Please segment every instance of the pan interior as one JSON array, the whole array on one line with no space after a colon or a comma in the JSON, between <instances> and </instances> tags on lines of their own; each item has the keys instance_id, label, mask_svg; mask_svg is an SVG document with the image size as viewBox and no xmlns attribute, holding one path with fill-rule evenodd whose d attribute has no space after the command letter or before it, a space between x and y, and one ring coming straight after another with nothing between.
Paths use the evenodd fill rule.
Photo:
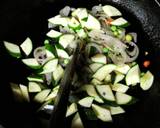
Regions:
<instances>
[{"instance_id":1,"label":"pan interior","mask_svg":"<svg viewBox=\"0 0 160 128\"><path fill-rule=\"evenodd\" d=\"M4 91L1 91L3 96L7 97L8 102L2 98L2 102L6 105L1 107L6 111L10 110L8 114L4 114L5 119L15 125L16 120L14 118L14 115L18 115L17 122L21 122L19 126L29 123L25 122L29 119L30 125L34 124L37 126L42 127L42 126L34 112L32 107L25 104L18 104L13 101L11 91L10 91L8 82L11 81L19 83L25 81L25 78L30 72L25 66L21 65L20 61L16 62L12 57L8 56L7 52L2 48L2 65L1 69L6 66L8 71L2 70L3 78L1 82L3 85L1 90L7 90L7 94L4 94ZM156 93L156 81L154 87L150 92L144 93L143 94L141 90L137 89L134 93L130 92L134 95L138 95L141 101L135 105L125 108L127 109L127 113L123 115L117 116L114 117L114 123L103 123L99 121L85 121L89 127L98 128L98 127L102 128L106 128L106 126L113 128L131 128L144 127L149 128L154 123L158 116L157 110L159 110L158 105L160 109L160 104L158 104L158 96L154 93ZM95 5L98 5L100 2L97 0L86 0L84 1L80 0L77 0L66 3L60 1L53 3L45 4L37 9L39 10L35 12L34 11L29 20L29 25L27 22L24 26L26 27L17 27L18 30L14 33L9 32L7 36L3 39L8 39L13 42L21 42L25 37L30 36L35 43L35 47L43 44L43 40L45 39L45 34L47 31L47 19L57 14L61 8L67 5L74 7L84 7L90 9ZM153 62L149 68L152 72L153 71L156 75L157 73L155 65L154 67L155 59L154 49L151 42L148 39L143 30L142 26L135 17L120 6L115 5L113 1L113 3L109 3L118 8L123 13L123 17L127 19L132 25L127 30L131 32L136 32L138 35L138 41L137 43L140 49L140 53L138 58L138 62L141 68L145 71L143 68L143 60L149 60ZM148 56L145 56L145 52L149 52ZM35 121L34 123L30 117L32 117ZM104 5L108 2L101 4ZM7 81L4 79L7 78ZM10 116L11 113L13 116Z\"/></svg>"}]
</instances>

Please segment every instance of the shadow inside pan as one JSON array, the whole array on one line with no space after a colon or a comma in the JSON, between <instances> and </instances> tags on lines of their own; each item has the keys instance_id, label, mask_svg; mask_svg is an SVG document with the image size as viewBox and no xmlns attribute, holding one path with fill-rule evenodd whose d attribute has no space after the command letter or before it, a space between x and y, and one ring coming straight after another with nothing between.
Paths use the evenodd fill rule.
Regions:
<instances>
[{"instance_id":1,"label":"shadow inside pan","mask_svg":"<svg viewBox=\"0 0 160 128\"><path fill-rule=\"evenodd\" d=\"M133 92L129 92L141 100L137 104L127 107L123 107L126 109L126 113L121 115L115 116L113 118L113 123L104 123L100 121L95 121L83 120L87 128L123 128L138 128L142 127L149 128L156 128L160 127L160 99L159 86L160 84L158 80L159 74L160 69L158 65L157 59L160 55L156 54L153 46L153 42L149 41L147 36L144 32L142 26L138 21L138 19L119 5L119 6L111 2L115 6L121 10L124 16L131 24L128 31L132 32L136 32L138 35L138 45L140 49L140 54L138 58L138 62L143 72L144 71L149 69L155 76L155 81L153 86L150 91L142 92L140 88L136 88ZM0 97L1 101L0 110L0 120L6 128L14 127L19 128L28 128L37 127L42 128L47 126L48 120L48 116L40 115L40 119L32 104L21 104L14 101L9 85L9 82L21 83L26 82L25 78L30 72L25 66L21 64L20 60L17 61L8 55L1 42L0 61L1 78L0 79ZM45 38L45 34L47 31L47 19L57 14L58 14L59 10L64 7L66 3L58 1L49 4L45 3L41 6L35 9L31 9L26 15L22 13L14 22L18 21L19 24L13 23L13 27L10 29L6 27L5 29L9 29L0 40L7 40L13 42L22 42L28 35L32 39L34 43L34 47L42 45ZM73 7L85 7L89 9L93 6L99 4L100 2L92 0L92 2L89 0L81 1L83 0L75 0L66 4ZM152 65L147 69L143 68L143 60L150 60ZM146 57L145 55L146 50L149 53ZM28 22L23 22L26 18ZM14 12L19 14L21 12ZM107 3L101 3L106 5ZM14 33L14 29L16 29Z\"/></svg>"}]
</instances>

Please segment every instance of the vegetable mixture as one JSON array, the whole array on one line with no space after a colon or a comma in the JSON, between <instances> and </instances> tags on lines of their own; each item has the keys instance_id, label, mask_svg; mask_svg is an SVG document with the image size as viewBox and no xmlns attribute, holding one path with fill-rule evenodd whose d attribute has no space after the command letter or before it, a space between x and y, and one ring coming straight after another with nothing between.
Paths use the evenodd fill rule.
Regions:
<instances>
[{"instance_id":1,"label":"vegetable mixture","mask_svg":"<svg viewBox=\"0 0 160 128\"><path fill-rule=\"evenodd\" d=\"M60 10L59 14L53 17L48 19L48 24L49 32L47 32L45 42L44 40L44 45L34 49L30 38L28 38L19 46L10 42L4 41L4 44L9 53L14 57L21 58L23 63L31 69L33 69L31 75L27 77L28 81L26 85L11 83L11 87L14 94L19 100L29 102L31 101L39 103L41 107L37 111L46 110L53 110L55 101L61 80L63 76L65 68L72 57L73 53L76 48L77 44L81 44L82 48L81 62L78 62L76 72L73 78L66 117L68 117L75 114L72 123L73 127L75 120L79 120L82 124L78 111L78 105L83 109L88 119L96 118L106 122L111 122L114 115L125 113L123 106L126 105L130 105L136 102L136 98L128 94L128 90L138 86L145 91L151 88L154 80L154 77L150 71L141 74L140 68L136 61L139 54L138 42L136 33L127 31L127 27L130 25L128 21L122 17L122 13L116 8L110 5L97 5L92 8L92 10L88 10L85 8L77 8L77 9L67 6ZM144 67L149 67L150 61L144 62ZM35 95L32 99L30 95Z\"/></svg>"}]
</instances>

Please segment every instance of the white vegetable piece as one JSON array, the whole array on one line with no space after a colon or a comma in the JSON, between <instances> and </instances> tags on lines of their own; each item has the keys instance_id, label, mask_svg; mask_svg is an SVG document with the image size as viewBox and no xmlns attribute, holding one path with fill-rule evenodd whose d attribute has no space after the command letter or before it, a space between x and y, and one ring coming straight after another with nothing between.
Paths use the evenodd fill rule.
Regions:
<instances>
[{"instance_id":1,"label":"white vegetable piece","mask_svg":"<svg viewBox=\"0 0 160 128\"><path fill-rule=\"evenodd\" d=\"M97 54L92 57L91 58L92 61L98 63L106 64L107 60L106 56L102 54Z\"/></svg>"},{"instance_id":2,"label":"white vegetable piece","mask_svg":"<svg viewBox=\"0 0 160 128\"><path fill-rule=\"evenodd\" d=\"M129 23L128 22L128 21L121 17L117 19L112 21L111 24L112 25L119 26L123 26Z\"/></svg>"},{"instance_id":3,"label":"white vegetable piece","mask_svg":"<svg viewBox=\"0 0 160 128\"><path fill-rule=\"evenodd\" d=\"M97 85L96 88L99 94L106 100L111 101L115 101L115 98L111 88L110 85Z\"/></svg>"},{"instance_id":4,"label":"white vegetable piece","mask_svg":"<svg viewBox=\"0 0 160 128\"><path fill-rule=\"evenodd\" d=\"M29 56L28 55L32 52L33 46L31 39L29 37L27 38L26 39L20 46L25 54L25 55Z\"/></svg>"},{"instance_id":5,"label":"white vegetable piece","mask_svg":"<svg viewBox=\"0 0 160 128\"><path fill-rule=\"evenodd\" d=\"M48 61L44 64L43 69L43 71L39 73L41 74L45 74L50 73L56 70L58 63L58 59L52 59Z\"/></svg>"},{"instance_id":6,"label":"white vegetable piece","mask_svg":"<svg viewBox=\"0 0 160 128\"><path fill-rule=\"evenodd\" d=\"M46 35L51 38L57 38L61 36L63 34L60 32L56 31L52 29L52 30L49 31Z\"/></svg>"},{"instance_id":7,"label":"white vegetable piece","mask_svg":"<svg viewBox=\"0 0 160 128\"><path fill-rule=\"evenodd\" d=\"M41 90L41 88L39 84L35 82L29 82L28 85L28 91L31 92L40 92Z\"/></svg>"},{"instance_id":8,"label":"white vegetable piece","mask_svg":"<svg viewBox=\"0 0 160 128\"><path fill-rule=\"evenodd\" d=\"M82 121L78 112L77 112L73 119L71 124L71 128L84 128Z\"/></svg>"},{"instance_id":9,"label":"white vegetable piece","mask_svg":"<svg viewBox=\"0 0 160 128\"><path fill-rule=\"evenodd\" d=\"M106 5L102 7L102 8L105 13L106 14L108 14L106 15L110 17L115 16L121 16L122 15L120 11L116 8L110 5Z\"/></svg>"},{"instance_id":10,"label":"white vegetable piece","mask_svg":"<svg viewBox=\"0 0 160 128\"><path fill-rule=\"evenodd\" d=\"M28 88L24 85L21 84L19 85L23 96L24 100L28 102L30 101L28 90Z\"/></svg>"},{"instance_id":11,"label":"white vegetable piece","mask_svg":"<svg viewBox=\"0 0 160 128\"><path fill-rule=\"evenodd\" d=\"M130 87L119 83L117 83L111 86L113 91L124 93L127 92L127 91L129 88Z\"/></svg>"},{"instance_id":12,"label":"white vegetable piece","mask_svg":"<svg viewBox=\"0 0 160 128\"><path fill-rule=\"evenodd\" d=\"M93 97L86 97L78 101L78 102L81 106L89 108L89 106L90 108L94 99Z\"/></svg>"},{"instance_id":13,"label":"white vegetable piece","mask_svg":"<svg viewBox=\"0 0 160 128\"><path fill-rule=\"evenodd\" d=\"M14 57L19 58L21 57L21 52L19 46L15 44L5 41L4 40L4 45L7 50L10 54L11 55Z\"/></svg>"},{"instance_id":14,"label":"white vegetable piece","mask_svg":"<svg viewBox=\"0 0 160 128\"><path fill-rule=\"evenodd\" d=\"M43 90L35 95L34 100L35 101L39 103L43 103L47 97L51 90L50 89L47 89Z\"/></svg>"},{"instance_id":15,"label":"white vegetable piece","mask_svg":"<svg viewBox=\"0 0 160 128\"><path fill-rule=\"evenodd\" d=\"M93 78L95 78L101 81L105 79L106 75L110 73L115 70L116 66L117 65L112 64L108 64L106 65L105 65L96 71L96 72L93 76Z\"/></svg>"},{"instance_id":16,"label":"white vegetable piece","mask_svg":"<svg viewBox=\"0 0 160 128\"><path fill-rule=\"evenodd\" d=\"M126 75L126 79L125 77L126 83L127 85L131 85L134 86L138 83L140 83L140 71L138 63L137 65L133 66L128 72Z\"/></svg>"},{"instance_id":17,"label":"white vegetable piece","mask_svg":"<svg viewBox=\"0 0 160 128\"><path fill-rule=\"evenodd\" d=\"M66 116L67 117L77 112L78 111L77 106L77 104L76 103L72 103L67 109Z\"/></svg>"},{"instance_id":18,"label":"white vegetable piece","mask_svg":"<svg viewBox=\"0 0 160 128\"><path fill-rule=\"evenodd\" d=\"M101 24L100 23L96 18L89 14L88 17L87 22L83 22L82 25L88 29L95 29L100 30L101 28Z\"/></svg>"},{"instance_id":19,"label":"white vegetable piece","mask_svg":"<svg viewBox=\"0 0 160 128\"><path fill-rule=\"evenodd\" d=\"M41 66L37 61L35 58L28 58L26 59L22 59L22 62L29 67L35 69L39 69Z\"/></svg>"},{"instance_id":20,"label":"white vegetable piece","mask_svg":"<svg viewBox=\"0 0 160 128\"><path fill-rule=\"evenodd\" d=\"M85 85L81 88L86 91L89 96L94 97L94 100L100 103L104 103L104 102L99 96L96 91L96 90L93 85L87 84L89 85Z\"/></svg>"},{"instance_id":21,"label":"white vegetable piece","mask_svg":"<svg viewBox=\"0 0 160 128\"><path fill-rule=\"evenodd\" d=\"M132 96L129 95L124 93L116 92L116 94L115 95L117 104L122 105L128 104L132 99Z\"/></svg>"},{"instance_id":22,"label":"white vegetable piece","mask_svg":"<svg viewBox=\"0 0 160 128\"><path fill-rule=\"evenodd\" d=\"M150 89L154 81L154 77L150 71L147 71L140 79L140 86L143 90L147 90Z\"/></svg>"},{"instance_id":23,"label":"white vegetable piece","mask_svg":"<svg viewBox=\"0 0 160 128\"><path fill-rule=\"evenodd\" d=\"M111 115L115 115L125 113L125 110L121 107L119 106L115 107L111 106L110 109Z\"/></svg>"},{"instance_id":24,"label":"white vegetable piece","mask_svg":"<svg viewBox=\"0 0 160 128\"><path fill-rule=\"evenodd\" d=\"M72 34L66 34L62 36L61 36L59 40L59 44L60 44L64 47L62 48L66 48L70 43L73 43L75 36Z\"/></svg>"},{"instance_id":25,"label":"white vegetable piece","mask_svg":"<svg viewBox=\"0 0 160 128\"><path fill-rule=\"evenodd\" d=\"M59 15L56 16L49 19L48 20L49 22L55 25L61 25L67 27L69 22L70 22L70 19L65 17L62 17Z\"/></svg>"},{"instance_id":26,"label":"white vegetable piece","mask_svg":"<svg viewBox=\"0 0 160 128\"><path fill-rule=\"evenodd\" d=\"M103 121L106 122L111 122L112 120L111 114L109 110L107 109L94 104L92 104L92 108L95 113L97 117L98 118Z\"/></svg>"}]
</instances>

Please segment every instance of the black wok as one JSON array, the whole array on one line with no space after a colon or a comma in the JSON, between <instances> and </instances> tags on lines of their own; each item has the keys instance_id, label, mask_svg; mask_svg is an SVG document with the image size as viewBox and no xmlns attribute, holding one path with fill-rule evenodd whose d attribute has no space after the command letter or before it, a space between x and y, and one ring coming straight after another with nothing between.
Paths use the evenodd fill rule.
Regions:
<instances>
[{"instance_id":1,"label":"black wok","mask_svg":"<svg viewBox=\"0 0 160 128\"><path fill-rule=\"evenodd\" d=\"M29 104L23 104L15 102L10 88L9 82L14 82L19 83L25 81L25 77L29 74L29 71L22 65L20 61L16 61L11 57L9 56L4 47L2 41L5 40L13 42L20 44L28 35L33 41L35 47L42 44L45 37L45 33L47 32L47 19L52 16L56 15L60 9L66 5L70 5L74 7L85 7L90 8L96 4L109 4L113 5L118 8L123 12L124 16L127 20L131 22L131 26L129 29L138 33L138 39L140 50L140 55L138 60L141 67L143 60L147 59L151 60L151 65L149 68L155 76L154 86L148 92L144 93L138 90L134 93L140 98L140 102L128 108L126 114L114 117L114 123L103 123L99 121L88 121L84 119L85 125L88 128L92 127L99 128L138 128L142 127L149 128L160 128L160 65L160 17L159 19L160 11L159 7L154 1L146 0L70 0L66 1L60 0L38 0L14 0L16 1L7 0L5 1L0 1L0 72L0 124L7 128L15 127L18 128L27 128L46 127L46 123L47 117L43 116L43 120L40 121L37 115L33 106ZM145 59L144 55L145 50L149 52L149 56Z\"/></svg>"}]
</instances>

